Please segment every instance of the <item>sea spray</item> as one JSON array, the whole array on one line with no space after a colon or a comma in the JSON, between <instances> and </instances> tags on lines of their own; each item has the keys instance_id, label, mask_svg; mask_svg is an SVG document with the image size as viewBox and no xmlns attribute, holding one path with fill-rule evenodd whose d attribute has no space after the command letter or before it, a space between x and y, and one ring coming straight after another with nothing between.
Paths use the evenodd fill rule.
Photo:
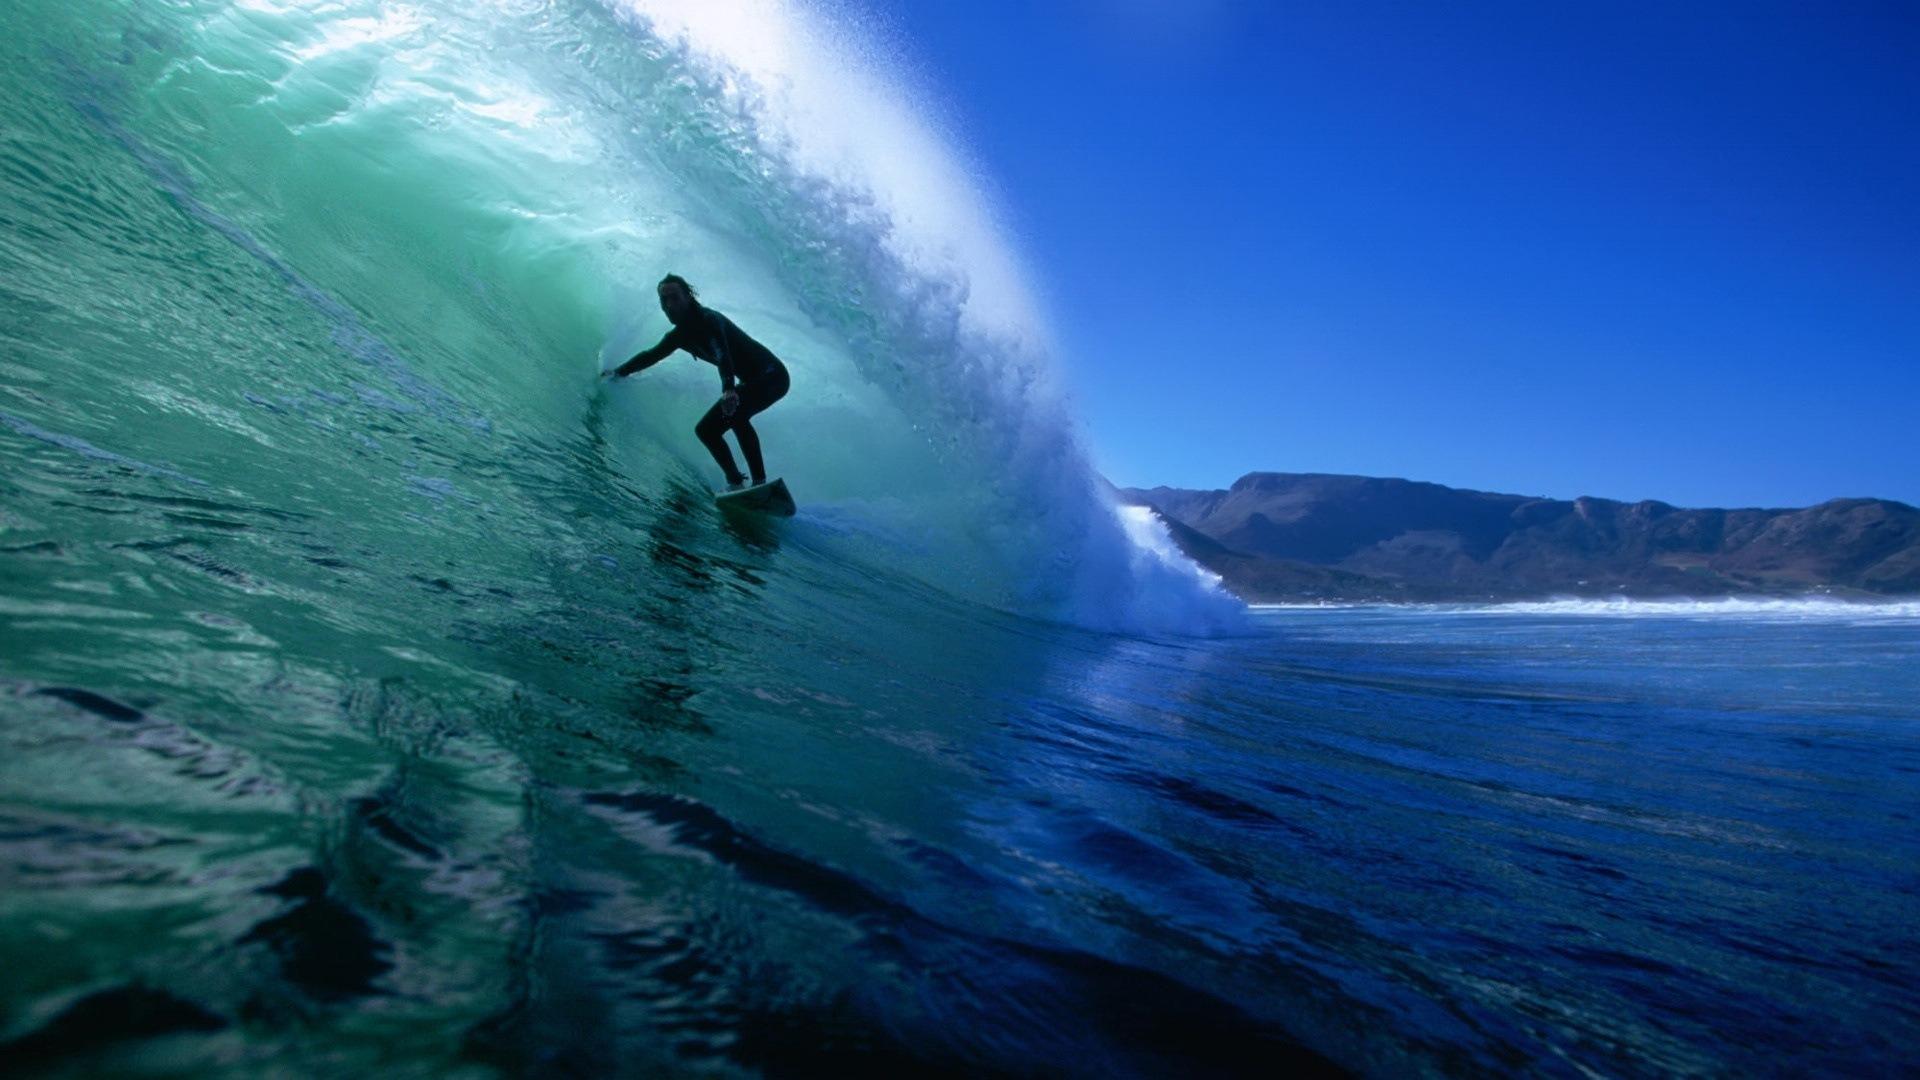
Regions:
<instances>
[{"instance_id":1,"label":"sea spray","mask_svg":"<svg viewBox=\"0 0 1920 1080\"><path fill-rule=\"evenodd\" d=\"M897 73L875 63L876 49L859 34L828 33L803 6L766 2L689 8L635 1L624 6L643 33L675 42L715 96L752 121L734 129L736 158L764 163L742 183L737 203L776 218L792 249L822 257L789 261L784 282L816 325L842 327L840 347L861 383L882 390L908 429L925 438L935 454L935 467L898 483L919 506L910 521L943 537L970 536L1002 563L997 570L1013 606L1108 628L1207 633L1237 626L1237 603L1169 546L1142 548L1094 479L1045 355L1047 344L1028 277L1001 236L990 206L957 157L909 105ZM941 561L966 560L948 549Z\"/></svg>"}]
</instances>

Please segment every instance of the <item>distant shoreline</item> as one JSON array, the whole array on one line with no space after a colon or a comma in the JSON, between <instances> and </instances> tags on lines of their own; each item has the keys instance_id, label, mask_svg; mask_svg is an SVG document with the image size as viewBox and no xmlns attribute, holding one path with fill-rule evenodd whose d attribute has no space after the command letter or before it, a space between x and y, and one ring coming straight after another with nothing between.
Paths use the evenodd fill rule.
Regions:
<instances>
[{"instance_id":1,"label":"distant shoreline","mask_svg":"<svg viewBox=\"0 0 1920 1080\"><path fill-rule=\"evenodd\" d=\"M1180 549L1242 599L1254 604L1510 604L1572 598L1584 601L1732 600L1871 602L1920 595L1920 509L1885 499L1839 499L1802 509L1686 509L1652 501L1629 503L1587 497L1565 500L1473 491L1401 479L1317 474L1251 473L1224 490L1114 489L1118 502L1151 508Z\"/></svg>"}]
</instances>

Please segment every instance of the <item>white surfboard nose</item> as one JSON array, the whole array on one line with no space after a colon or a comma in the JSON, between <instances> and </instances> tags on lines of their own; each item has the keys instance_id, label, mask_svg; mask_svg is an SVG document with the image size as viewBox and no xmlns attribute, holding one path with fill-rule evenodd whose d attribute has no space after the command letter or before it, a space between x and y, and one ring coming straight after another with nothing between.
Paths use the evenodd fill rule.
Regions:
<instances>
[{"instance_id":1,"label":"white surfboard nose","mask_svg":"<svg viewBox=\"0 0 1920 1080\"><path fill-rule=\"evenodd\" d=\"M782 478L774 478L764 483L734 491L723 492L715 495L715 503L723 509L755 512L780 516L793 516L797 511L797 507Z\"/></svg>"}]
</instances>

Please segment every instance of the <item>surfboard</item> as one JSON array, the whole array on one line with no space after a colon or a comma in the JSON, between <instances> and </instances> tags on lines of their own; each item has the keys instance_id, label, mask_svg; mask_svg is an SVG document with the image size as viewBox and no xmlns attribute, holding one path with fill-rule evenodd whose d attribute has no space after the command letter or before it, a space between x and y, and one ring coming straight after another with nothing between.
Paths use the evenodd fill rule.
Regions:
<instances>
[{"instance_id":1,"label":"surfboard","mask_svg":"<svg viewBox=\"0 0 1920 1080\"><path fill-rule=\"evenodd\" d=\"M723 509L747 511L780 516L793 516L798 509L782 478L775 478L765 483L735 491L716 493L714 502Z\"/></svg>"}]
</instances>

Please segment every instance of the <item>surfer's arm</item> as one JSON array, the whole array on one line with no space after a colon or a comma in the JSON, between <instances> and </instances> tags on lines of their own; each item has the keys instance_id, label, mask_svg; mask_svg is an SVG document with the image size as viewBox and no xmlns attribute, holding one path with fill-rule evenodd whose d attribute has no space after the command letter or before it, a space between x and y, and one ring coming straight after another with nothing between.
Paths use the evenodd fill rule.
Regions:
<instances>
[{"instance_id":1,"label":"surfer's arm","mask_svg":"<svg viewBox=\"0 0 1920 1080\"><path fill-rule=\"evenodd\" d=\"M677 328L665 335L657 345L641 351L629 360L613 370L610 374L616 377L623 377L634 374L655 364L679 348L678 333Z\"/></svg>"},{"instance_id":2,"label":"surfer's arm","mask_svg":"<svg viewBox=\"0 0 1920 1080\"><path fill-rule=\"evenodd\" d=\"M736 377L726 319L717 313L709 312L712 322L714 361L720 372L724 396L736 394L735 385Z\"/></svg>"}]
</instances>

